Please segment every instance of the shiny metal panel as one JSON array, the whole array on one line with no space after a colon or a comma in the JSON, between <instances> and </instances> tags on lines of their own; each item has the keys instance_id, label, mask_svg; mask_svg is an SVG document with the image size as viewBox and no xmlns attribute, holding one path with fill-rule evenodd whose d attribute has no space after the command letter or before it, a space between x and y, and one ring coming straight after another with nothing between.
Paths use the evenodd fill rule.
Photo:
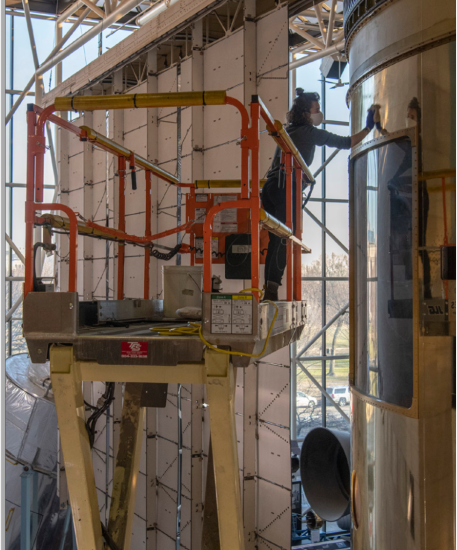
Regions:
<instances>
[{"instance_id":1,"label":"shiny metal panel","mask_svg":"<svg viewBox=\"0 0 457 550\"><path fill-rule=\"evenodd\" d=\"M352 505L354 525L353 546L354 550L438 550L455 548L455 465L453 450L455 439L452 404L452 374L455 364L455 281L442 281L440 253L443 244L455 242L455 3L448 1L437 4L424 0L398 0L385 5L354 28L347 45L350 62L351 82L347 98L350 103L352 132L356 132L365 126L366 110L375 102L381 105L381 123L388 133L383 139L375 129L375 141L394 139L408 126L415 125L408 132L416 133L418 179L415 184L413 210L414 332L414 394L416 406L413 414L366 395L352 387L353 399L352 431L353 467ZM353 250L351 258L351 385L356 380L356 286L357 260ZM374 144L366 141L353 152L353 157ZM352 234L357 213L352 203L350 217Z\"/></svg>"}]
</instances>

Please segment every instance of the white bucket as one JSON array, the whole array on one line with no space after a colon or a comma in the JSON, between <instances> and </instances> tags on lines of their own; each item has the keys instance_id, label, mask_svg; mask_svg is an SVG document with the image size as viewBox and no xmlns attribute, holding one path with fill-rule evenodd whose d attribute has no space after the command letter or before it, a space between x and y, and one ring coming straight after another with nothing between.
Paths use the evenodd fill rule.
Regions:
<instances>
[{"instance_id":1,"label":"white bucket","mask_svg":"<svg viewBox=\"0 0 457 550\"><path fill-rule=\"evenodd\" d=\"M203 266L163 266L162 270L164 297L163 307L165 317L173 318L177 317L176 310L187 306L202 308L203 272Z\"/></svg>"}]
</instances>

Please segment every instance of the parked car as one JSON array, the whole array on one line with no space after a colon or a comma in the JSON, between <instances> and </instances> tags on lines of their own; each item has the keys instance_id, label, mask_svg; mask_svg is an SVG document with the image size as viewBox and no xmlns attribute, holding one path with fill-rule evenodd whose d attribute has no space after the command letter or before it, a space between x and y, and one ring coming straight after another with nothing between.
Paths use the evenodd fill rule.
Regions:
<instances>
[{"instance_id":1,"label":"parked car","mask_svg":"<svg viewBox=\"0 0 457 550\"><path fill-rule=\"evenodd\" d=\"M341 387L336 387L328 389L327 390L329 394L336 403L341 406L347 405L350 401L350 392L348 386L339 386Z\"/></svg>"},{"instance_id":2,"label":"parked car","mask_svg":"<svg viewBox=\"0 0 457 550\"><path fill-rule=\"evenodd\" d=\"M317 399L314 397L308 395L303 392L299 391L297 391L297 397L296 404L297 408L300 407L315 407L317 404Z\"/></svg>"}]
</instances>

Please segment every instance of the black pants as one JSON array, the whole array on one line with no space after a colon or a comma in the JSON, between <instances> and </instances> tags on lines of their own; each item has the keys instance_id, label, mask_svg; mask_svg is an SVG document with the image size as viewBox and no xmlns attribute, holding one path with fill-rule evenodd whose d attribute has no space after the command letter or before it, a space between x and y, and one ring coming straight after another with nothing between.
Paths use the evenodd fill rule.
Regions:
<instances>
[{"instance_id":1,"label":"black pants","mask_svg":"<svg viewBox=\"0 0 457 550\"><path fill-rule=\"evenodd\" d=\"M287 240L270 233L269 234L269 243L266 257L265 270L265 281L272 281L281 284L281 280L287 263ZM280 221L286 224L286 192L285 185L280 185L278 179L272 178L267 180L262 190L262 201L264 210ZM292 193L293 211L293 226L294 232L296 227L296 192L295 185L293 185Z\"/></svg>"}]
</instances>

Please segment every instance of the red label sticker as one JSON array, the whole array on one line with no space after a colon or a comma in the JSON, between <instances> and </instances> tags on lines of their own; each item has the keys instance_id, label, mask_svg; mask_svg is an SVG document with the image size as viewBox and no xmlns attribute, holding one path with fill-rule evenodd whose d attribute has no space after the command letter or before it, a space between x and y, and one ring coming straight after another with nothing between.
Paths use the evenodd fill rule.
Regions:
<instances>
[{"instance_id":1,"label":"red label sticker","mask_svg":"<svg viewBox=\"0 0 457 550\"><path fill-rule=\"evenodd\" d=\"M141 342L135 341L129 342L124 340L121 344L121 358L148 358L148 342Z\"/></svg>"}]
</instances>

